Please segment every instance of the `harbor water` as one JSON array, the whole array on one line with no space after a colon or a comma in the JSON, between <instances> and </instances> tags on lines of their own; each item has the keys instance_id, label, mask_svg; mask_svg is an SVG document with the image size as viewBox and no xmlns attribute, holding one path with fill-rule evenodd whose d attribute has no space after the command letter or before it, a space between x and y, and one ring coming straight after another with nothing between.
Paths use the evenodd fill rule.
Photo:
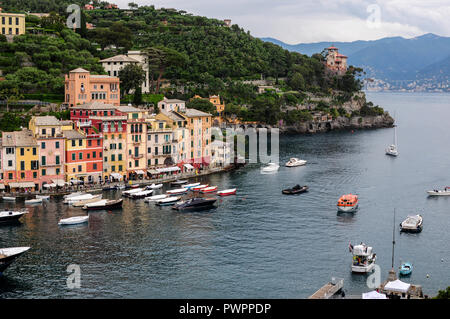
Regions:
<instances>
[{"instance_id":1,"label":"harbor water","mask_svg":"<svg viewBox=\"0 0 450 319\"><path fill-rule=\"evenodd\" d=\"M374 248L381 271L381 280L385 280L391 266L393 215L396 208L396 224L395 269L403 262L411 262L414 268L411 276L401 280L422 285L425 294L436 295L438 290L450 286L450 197L427 198L426 190L450 186L449 160L450 156L450 94L392 93L369 93L367 98L396 116L399 155L396 159L385 155L385 148L393 142L394 129L334 132L312 135L282 136L280 142L280 171L275 174L260 174L260 164L251 164L237 171L202 177L197 180L224 189L237 187L237 195L219 199L216 209L201 212L181 213L166 207L159 208L142 200L124 199L123 210L91 212L88 224L66 227L57 226L59 219L86 214L81 209L65 206L61 200L52 200L41 205L27 206L23 203L0 203L1 210L28 207L30 213L21 219L21 225L0 226L0 247L31 246L30 250L9 267L0 281L0 298L307 298L334 276L343 278L345 293L354 295L370 291L366 284L367 275L351 275L351 256L347 246L364 242ZM418 234L399 234L399 223L410 214L422 214L425 228ZM337 214L336 204L339 197L348 193L359 194L360 209L353 214ZM68 265L78 265L80 269L80 288L68 288ZM309 193L290 196L282 195L281 190L297 184L309 186ZM293 156L309 161L305 167L289 168L282 165ZM120 191L104 191L104 198L120 198Z\"/></svg>"}]
</instances>

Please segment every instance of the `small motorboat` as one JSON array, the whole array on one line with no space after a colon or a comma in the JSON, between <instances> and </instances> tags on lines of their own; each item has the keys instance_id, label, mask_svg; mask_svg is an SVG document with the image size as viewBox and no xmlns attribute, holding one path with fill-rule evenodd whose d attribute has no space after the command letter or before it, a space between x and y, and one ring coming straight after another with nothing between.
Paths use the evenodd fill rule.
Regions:
<instances>
[{"instance_id":1,"label":"small motorboat","mask_svg":"<svg viewBox=\"0 0 450 319\"><path fill-rule=\"evenodd\" d=\"M353 259L351 268L352 272L359 273L367 273L372 271L375 267L376 255L373 251L372 247L370 247L363 243L353 246L349 243L349 249L353 256Z\"/></svg>"},{"instance_id":2,"label":"small motorboat","mask_svg":"<svg viewBox=\"0 0 450 319\"><path fill-rule=\"evenodd\" d=\"M302 166L306 164L307 162L306 160L302 160L297 158L290 158L290 160L286 163L286 167L293 167Z\"/></svg>"},{"instance_id":3,"label":"small motorboat","mask_svg":"<svg viewBox=\"0 0 450 319\"><path fill-rule=\"evenodd\" d=\"M102 196L99 196L101 197L84 200L78 201L79 202L75 202L71 205L74 207L82 207L89 203L92 203L97 202L102 200Z\"/></svg>"},{"instance_id":4,"label":"small motorboat","mask_svg":"<svg viewBox=\"0 0 450 319\"><path fill-rule=\"evenodd\" d=\"M436 190L438 189L427 191L427 194L430 196L449 196L450 194L450 187L446 187L442 190Z\"/></svg>"},{"instance_id":5,"label":"small motorboat","mask_svg":"<svg viewBox=\"0 0 450 319\"><path fill-rule=\"evenodd\" d=\"M159 200L164 199L170 197L167 195L156 195L154 196L146 197L144 200L144 201L149 203L151 202L155 202Z\"/></svg>"},{"instance_id":6,"label":"small motorboat","mask_svg":"<svg viewBox=\"0 0 450 319\"><path fill-rule=\"evenodd\" d=\"M144 190L140 192L137 192L133 193L129 196L134 199L138 199L147 197L154 192L152 191L154 190Z\"/></svg>"},{"instance_id":7,"label":"small motorboat","mask_svg":"<svg viewBox=\"0 0 450 319\"><path fill-rule=\"evenodd\" d=\"M176 189L167 191L166 194L168 194L170 196L174 196L184 194L186 194L188 190L185 188L179 188L181 189Z\"/></svg>"},{"instance_id":8,"label":"small motorboat","mask_svg":"<svg viewBox=\"0 0 450 319\"><path fill-rule=\"evenodd\" d=\"M201 185L200 185L190 188L190 190L195 192L200 191L200 190L209 186L209 184L203 184Z\"/></svg>"},{"instance_id":9,"label":"small motorboat","mask_svg":"<svg viewBox=\"0 0 450 319\"><path fill-rule=\"evenodd\" d=\"M278 164L274 163L269 163L268 165L262 168L261 169L261 173L264 174L268 174L277 172L280 166Z\"/></svg>"},{"instance_id":10,"label":"small motorboat","mask_svg":"<svg viewBox=\"0 0 450 319\"><path fill-rule=\"evenodd\" d=\"M19 219L28 212L26 211L1 211L0 214L0 224L9 223L18 222Z\"/></svg>"},{"instance_id":11,"label":"small motorboat","mask_svg":"<svg viewBox=\"0 0 450 319\"><path fill-rule=\"evenodd\" d=\"M179 202L172 207L172 209L179 210L179 211L194 210L200 210L212 208L214 207L214 203L218 200L214 198L192 198L187 200Z\"/></svg>"},{"instance_id":12,"label":"small motorboat","mask_svg":"<svg viewBox=\"0 0 450 319\"><path fill-rule=\"evenodd\" d=\"M207 187L200 190L200 193L212 193L217 191L218 187L216 186L209 186L211 187Z\"/></svg>"},{"instance_id":13,"label":"small motorboat","mask_svg":"<svg viewBox=\"0 0 450 319\"><path fill-rule=\"evenodd\" d=\"M185 188L190 189L194 187L198 186L202 183L197 182L197 183L188 184L183 186Z\"/></svg>"},{"instance_id":14,"label":"small motorboat","mask_svg":"<svg viewBox=\"0 0 450 319\"><path fill-rule=\"evenodd\" d=\"M339 212L353 212L357 210L358 208L358 195L348 194L340 197L338 201L337 206Z\"/></svg>"},{"instance_id":15,"label":"small motorboat","mask_svg":"<svg viewBox=\"0 0 450 319\"><path fill-rule=\"evenodd\" d=\"M415 215L413 216L409 216L401 223L400 224L400 231L403 232L417 233L422 231L423 225L423 219L421 215Z\"/></svg>"},{"instance_id":16,"label":"small motorboat","mask_svg":"<svg viewBox=\"0 0 450 319\"><path fill-rule=\"evenodd\" d=\"M186 180L176 180L178 181L171 182L171 184L169 185L174 186L180 186L188 183L188 181Z\"/></svg>"},{"instance_id":17,"label":"small motorboat","mask_svg":"<svg viewBox=\"0 0 450 319\"><path fill-rule=\"evenodd\" d=\"M16 197L10 197L4 196L3 199L3 201L14 202L16 201Z\"/></svg>"},{"instance_id":18,"label":"small motorboat","mask_svg":"<svg viewBox=\"0 0 450 319\"><path fill-rule=\"evenodd\" d=\"M181 197L167 197L169 198L161 199L156 201L156 205L161 206L168 206L173 205L180 200Z\"/></svg>"},{"instance_id":19,"label":"small motorboat","mask_svg":"<svg viewBox=\"0 0 450 319\"><path fill-rule=\"evenodd\" d=\"M82 208L85 210L105 210L118 209L122 207L123 199L113 200L108 200L104 200L87 204Z\"/></svg>"},{"instance_id":20,"label":"small motorboat","mask_svg":"<svg viewBox=\"0 0 450 319\"><path fill-rule=\"evenodd\" d=\"M146 189L159 189L163 187L163 184L154 184L153 182L153 184L146 187Z\"/></svg>"},{"instance_id":21,"label":"small motorboat","mask_svg":"<svg viewBox=\"0 0 450 319\"><path fill-rule=\"evenodd\" d=\"M291 195L296 194L300 194L308 191L309 187L305 185L306 186L295 185L295 186L289 189L286 189L282 190L282 194Z\"/></svg>"},{"instance_id":22,"label":"small motorboat","mask_svg":"<svg viewBox=\"0 0 450 319\"><path fill-rule=\"evenodd\" d=\"M143 188L135 188L130 190L124 191L122 192L122 196L129 197L131 197L132 194L137 193L138 193L144 190Z\"/></svg>"},{"instance_id":23,"label":"small motorboat","mask_svg":"<svg viewBox=\"0 0 450 319\"><path fill-rule=\"evenodd\" d=\"M13 247L9 248L0 248L0 274L1 274L5 271L7 267L13 263L17 258L30 249L30 247Z\"/></svg>"},{"instance_id":24,"label":"small motorboat","mask_svg":"<svg viewBox=\"0 0 450 319\"><path fill-rule=\"evenodd\" d=\"M399 272L401 276L407 276L411 274L412 272L413 267L411 263L407 262L404 263L403 262L399 268Z\"/></svg>"},{"instance_id":25,"label":"small motorboat","mask_svg":"<svg viewBox=\"0 0 450 319\"><path fill-rule=\"evenodd\" d=\"M64 195L65 196L62 198L67 199L74 197L76 197L86 194L86 192L81 192L81 191L79 192L75 192L70 194Z\"/></svg>"},{"instance_id":26,"label":"small motorboat","mask_svg":"<svg viewBox=\"0 0 450 319\"><path fill-rule=\"evenodd\" d=\"M101 199L102 195L95 195L88 193L86 194L81 195L73 197L72 197L65 199L63 203L71 205L77 202L92 199Z\"/></svg>"},{"instance_id":27,"label":"small motorboat","mask_svg":"<svg viewBox=\"0 0 450 319\"><path fill-rule=\"evenodd\" d=\"M25 204L41 204L43 200L41 199L43 198L37 198L35 199L25 200Z\"/></svg>"},{"instance_id":28,"label":"small motorboat","mask_svg":"<svg viewBox=\"0 0 450 319\"><path fill-rule=\"evenodd\" d=\"M139 184L133 184L129 186L131 187L129 188L134 189L139 188Z\"/></svg>"},{"instance_id":29,"label":"small motorboat","mask_svg":"<svg viewBox=\"0 0 450 319\"><path fill-rule=\"evenodd\" d=\"M89 218L89 216L76 216L74 217L67 218L65 219L61 219L58 224L59 225L75 225L84 223L88 222Z\"/></svg>"},{"instance_id":30,"label":"small motorboat","mask_svg":"<svg viewBox=\"0 0 450 319\"><path fill-rule=\"evenodd\" d=\"M237 189L235 188L233 189L228 189L220 191L217 192L217 195L221 196L225 196L236 195L236 193Z\"/></svg>"},{"instance_id":31,"label":"small motorboat","mask_svg":"<svg viewBox=\"0 0 450 319\"><path fill-rule=\"evenodd\" d=\"M46 195L36 195L36 197L37 199L48 200L50 199L50 196L49 195L45 196Z\"/></svg>"}]
</instances>

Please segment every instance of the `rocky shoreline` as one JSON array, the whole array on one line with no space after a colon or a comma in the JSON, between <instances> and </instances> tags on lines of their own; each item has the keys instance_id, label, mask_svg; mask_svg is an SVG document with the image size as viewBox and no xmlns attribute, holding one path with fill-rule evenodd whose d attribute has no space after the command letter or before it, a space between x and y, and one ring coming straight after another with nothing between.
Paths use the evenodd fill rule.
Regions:
<instances>
[{"instance_id":1,"label":"rocky shoreline","mask_svg":"<svg viewBox=\"0 0 450 319\"><path fill-rule=\"evenodd\" d=\"M331 131L344 130L370 129L385 128L393 127L395 121L387 112L382 115L372 116L355 116L350 118L341 116L330 121L318 122L313 121L301 122L290 125L286 125L280 126L280 134L299 134L318 133Z\"/></svg>"}]
</instances>

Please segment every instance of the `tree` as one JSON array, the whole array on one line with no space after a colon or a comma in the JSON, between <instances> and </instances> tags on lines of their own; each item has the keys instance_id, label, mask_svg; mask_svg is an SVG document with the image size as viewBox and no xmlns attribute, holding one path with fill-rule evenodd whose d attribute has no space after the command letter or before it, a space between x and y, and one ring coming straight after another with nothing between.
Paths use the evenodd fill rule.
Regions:
<instances>
[{"instance_id":1,"label":"tree","mask_svg":"<svg viewBox=\"0 0 450 319\"><path fill-rule=\"evenodd\" d=\"M144 50L144 51L148 58L149 72L151 79L151 88L153 88L153 84L155 75L157 75L156 86L155 93L158 94L159 92L162 77L167 67L179 67L186 63L187 57L180 53L175 50L161 46L157 47L151 47Z\"/></svg>"},{"instance_id":2,"label":"tree","mask_svg":"<svg viewBox=\"0 0 450 319\"><path fill-rule=\"evenodd\" d=\"M301 73L296 72L288 79L288 83L291 88L298 91L301 91L305 89L305 82L304 78Z\"/></svg>"},{"instance_id":3,"label":"tree","mask_svg":"<svg viewBox=\"0 0 450 319\"><path fill-rule=\"evenodd\" d=\"M41 18L41 27L48 29L51 29L59 32L63 30L65 26L65 19L61 16L55 12L53 11L54 12L50 12L49 16Z\"/></svg>"},{"instance_id":4,"label":"tree","mask_svg":"<svg viewBox=\"0 0 450 319\"><path fill-rule=\"evenodd\" d=\"M196 109L214 115L217 113L216 107L209 101L205 99L200 98L196 98L186 103L186 107Z\"/></svg>"},{"instance_id":5,"label":"tree","mask_svg":"<svg viewBox=\"0 0 450 319\"><path fill-rule=\"evenodd\" d=\"M122 95L128 94L132 90L136 91L139 87L140 89L145 79L145 71L139 65L135 64L128 64L119 71L119 76L121 83ZM142 95L142 90L141 93Z\"/></svg>"},{"instance_id":6,"label":"tree","mask_svg":"<svg viewBox=\"0 0 450 319\"><path fill-rule=\"evenodd\" d=\"M131 9L138 9L139 6L137 6L139 5L133 2L129 2L131 3L128 3L128 7Z\"/></svg>"},{"instance_id":7,"label":"tree","mask_svg":"<svg viewBox=\"0 0 450 319\"><path fill-rule=\"evenodd\" d=\"M450 299L450 286L445 289L447 290L439 290L438 295L433 299Z\"/></svg>"},{"instance_id":8,"label":"tree","mask_svg":"<svg viewBox=\"0 0 450 319\"><path fill-rule=\"evenodd\" d=\"M21 95L17 87L11 87L9 88L5 88L0 90L0 98L6 102L6 112L9 112L9 104L12 103L16 102L24 97L23 96L22 93Z\"/></svg>"},{"instance_id":9,"label":"tree","mask_svg":"<svg viewBox=\"0 0 450 319\"><path fill-rule=\"evenodd\" d=\"M136 105L141 105L142 103L142 90L141 86L138 86L135 90L133 98L133 104Z\"/></svg>"}]
</instances>

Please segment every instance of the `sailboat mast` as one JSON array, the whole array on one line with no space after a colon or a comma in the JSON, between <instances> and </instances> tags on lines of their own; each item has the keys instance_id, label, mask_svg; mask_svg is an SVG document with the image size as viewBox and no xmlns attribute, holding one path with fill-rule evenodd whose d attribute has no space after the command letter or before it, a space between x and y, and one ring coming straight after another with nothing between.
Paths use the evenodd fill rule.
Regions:
<instances>
[{"instance_id":1,"label":"sailboat mast","mask_svg":"<svg viewBox=\"0 0 450 319\"><path fill-rule=\"evenodd\" d=\"M395 216L396 212L394 207L394 220L393 231L392 252L392 269L394 269L394 257L395 241Z\"/></svg>"}]
</instances>

